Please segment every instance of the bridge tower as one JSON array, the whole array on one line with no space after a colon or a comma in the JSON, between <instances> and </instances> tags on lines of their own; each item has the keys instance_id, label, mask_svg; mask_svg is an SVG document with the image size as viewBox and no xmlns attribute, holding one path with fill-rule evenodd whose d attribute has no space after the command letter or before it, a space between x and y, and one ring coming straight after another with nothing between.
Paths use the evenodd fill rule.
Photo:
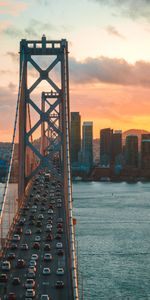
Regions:
<instances>
[{"instance_id":1,"label":"bridge tower","mask_svg":"<svg viewBox=\"0 0 150 300\"><path fill-rule=\"evenodd\" d=\"M23 196L26 187L29 181L41 168L48 167L51 172L56 176L59 177L50 157L53 145L53 151L57 149L57 150L61 156L61 165L65 176L63 176L64 181L66 181L66 173L68 173L67 167L69 140L69 97L68 64L68 46L67 41L63 39L59 41L48 41L44 35L41 41L28 41L23 39L20 44L20 71L21 93L19 113L19 199ZM32 98L32 92L39 87L37 86L44 80L49 83L49 90L52 92L46 93L42 92L42 107L40 108ZM55 56L55 58L44 71L37 62L33 58L33 56ZM39 75L38 79L28 88L28 62L38 71ZM58 63L60 63L61 86L60 87L50 78L50 72L55 68ZM41 151L36 148L32 139L32 134L41 126ZM44 149L46 140L47 142L47 147L49 145L45 127L47 125L47 133L53 132L53 142L51 145L51 150L45 156ZM30 113L31 108L39 117L37 122L33 127ZM46 107L45 102L50 104L46 112L43 107ZM54 100L52 104L48 102L48 99ZM66 188L66 182L63 184Z\"/></svg>"},{"instance_id":2,"label":"bridge tower","mask_svg":"<svg viewBox=\"0 0 150 300\"><path fill-rule=\"evenodd\" d=\"M20 202L24 194L25 190L28 184L33 177L40 169L47 168L55 178L62 182L63 190L63 195L65 206L65 218L67 229L68 251L69 255L68 257L70 269L69 271L70 275L69 284L71 292L69 299L75 300L79 299L78 293L77 272L74 235L74 230L72 212L72 189L70 169L70 138L69 126L70 122L69 111L69 86L68 63L68 44L65 39L53 41L49 40L43 35L42 39L37 41L33 40L21 40L20 45L20 95L19 118L19 176L18 193ZM33 97L33 93L42 81L46 81L49 86L49 92L45 92L43 88L39 106ZM38 72L38 78L29 86L28 82L29 72L29 64ZM45 56L53 59L45 69L41 67L36 58L41 57L45 58ZM41 145L40 149L35 146L35 142L32 136L37 129L41 134ZM59 86L56 79L52 79L51 72L56 67L56 73L60 75ZM60 160L61 174L56 168L54 161L55 156ZM30 111L34 112L38 117L34 124ZM60 71L58 73L58 67Z\"/></svg>"}]
</instances>

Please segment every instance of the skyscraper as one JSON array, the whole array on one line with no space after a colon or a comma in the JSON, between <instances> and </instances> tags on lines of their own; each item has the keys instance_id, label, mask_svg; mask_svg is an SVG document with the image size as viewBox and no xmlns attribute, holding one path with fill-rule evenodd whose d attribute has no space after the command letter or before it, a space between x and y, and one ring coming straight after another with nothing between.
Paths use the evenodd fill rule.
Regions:
<instances>
[{"instance_id":1,"label":"skyscraper","mask_svg":"<svg viewBox=\"0 0 150 300\"><path fill-rule=\"evenodd\" d=\"M144 169L149 169L150 171L150 134L142 134L141 141L141 168Z\"/></svg>"},{"instance_id":2,"label":"skyscraper","mask_svg":"<svg viewBox=\"0 0 150 300\"><path fill-rule=\"evenodd\" d=\"M83 163L89 166L90 168L93 164L93 122L83 122L82 131L82 155Z\"/></svg>"},{"instance_id":3,"label":"skyscraper","mask_svg":"<svg viewBox=\"0 0 150 300\"><path fill-rule=\"evenodd\" d=\"M134 135L130 135L126 137L125 150L125 157L126 165L129 166L134 167L138 167L138 136Z\"/></svg>"},{"instance_id":4,"label":"skyscraper","mask_svg":"<svg viewBox=\"0 0 150 300\"><path fill-rule=\"evenodd\" d=\"M116 164L117 164L121 163L122 149L122 132L121 130L117 130L113 132L112 139L112 162Z\"/></svg>"},{"instance_id":5,"label":"skyscraper","mask_svg":"<svg viewBox=\"0 0 150 300\"><path fill-rule=\"evenodd\" d=\"M81 149L81 118L79 112L71 112L71 163L79 162L78 161L78 156Z\"/></svg>"},{"instance_id":6,"label":"skyscraper","mask_svg":"<svg viewBox=\"0 0 150 300\"><path fill-rule=\"evenodd\" d=\"M110 165L112 158L112 144L113 130L109 128L105 128L100 131L100 163L102 166L106 166Z\"/></svg>"}]
</instances>

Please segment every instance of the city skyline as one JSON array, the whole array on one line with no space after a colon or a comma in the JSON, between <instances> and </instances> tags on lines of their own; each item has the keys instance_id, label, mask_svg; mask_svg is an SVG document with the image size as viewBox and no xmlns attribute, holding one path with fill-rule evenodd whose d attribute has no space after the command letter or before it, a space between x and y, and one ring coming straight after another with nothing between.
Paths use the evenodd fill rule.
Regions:
<instances>
[{"instance_id":1,"label":"city skyline","mask_svg":"<svg viewBox=\"0 0 150 300\"><path fill-rule=\"evenodd\" d=\"M0 131L1 141L11 141L18 87L18 81L19 57L18 53L20 40L24 38L31 39L40 39L44 33L49 39L57 39L66 38L69 43L69 47L70 57L69 61L70 69L70 89L71 111L81 111L83 122L92 118L94 126L94 138L99 137L99 129L107 127L122 128L124 131L130 128L144 129L149 131L150 95L150 54L150 3L145 0L133 1L127 0L123 2L116 0L103 1L101 0L88 0L76 1L75 6L73 0L69 1L62 0L56 7L54 1L42 0L33 0L30 4L28 0L7 0L0 2L0 8L1 62L0 71L1 75L0 96ZM49 13L51 16L51 21L49 21ZM10 120L9 121L6 127L6 120Z\"/></svg>"}]
</instances>

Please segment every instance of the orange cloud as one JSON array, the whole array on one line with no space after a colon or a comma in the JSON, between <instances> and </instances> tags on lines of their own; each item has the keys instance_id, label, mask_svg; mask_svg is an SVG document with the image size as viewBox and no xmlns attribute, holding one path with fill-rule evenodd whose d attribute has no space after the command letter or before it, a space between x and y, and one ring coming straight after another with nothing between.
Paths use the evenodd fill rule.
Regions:
<instances>
[{"instance_id":1,"label":"orange cloud","mask_svg":"<svg viewBox=\"0 0 150 300\"><path fill-rule=\"evenodd\" d=\"M26 9L28 5L26 4L28 3L22 2L16 2L15 0L11 1L7 0L9 1L0 1L0 14L7 14L12 15L14 16L19 14Z\"/></svg>"}]
</instances>

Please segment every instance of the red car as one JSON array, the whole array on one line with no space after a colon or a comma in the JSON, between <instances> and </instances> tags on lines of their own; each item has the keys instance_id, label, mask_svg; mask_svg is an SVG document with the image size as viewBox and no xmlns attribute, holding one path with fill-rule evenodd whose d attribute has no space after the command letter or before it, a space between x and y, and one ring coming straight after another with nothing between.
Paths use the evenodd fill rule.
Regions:
<instances>
[{"instance_id":1,"label":"red car","mask_svg":"<svg viewBox=\"0 0 150 300\"><path fill-rule=\"evenodd\" d=\"M33 249L35 249L39 250L40 248L40 243L39 242L35 242L33 245Z\"/></svg>"},{"instance_id":2,"label":"red car","mask_svg":"<svg viewBox=\"0 0 150 300\"><path fill-rule=\"evenodd\" d=\"M16 294L14 292L10 292L7 299L10 300L16 300L17 298L16 299Z\"/></svg>"}]
</instances>

